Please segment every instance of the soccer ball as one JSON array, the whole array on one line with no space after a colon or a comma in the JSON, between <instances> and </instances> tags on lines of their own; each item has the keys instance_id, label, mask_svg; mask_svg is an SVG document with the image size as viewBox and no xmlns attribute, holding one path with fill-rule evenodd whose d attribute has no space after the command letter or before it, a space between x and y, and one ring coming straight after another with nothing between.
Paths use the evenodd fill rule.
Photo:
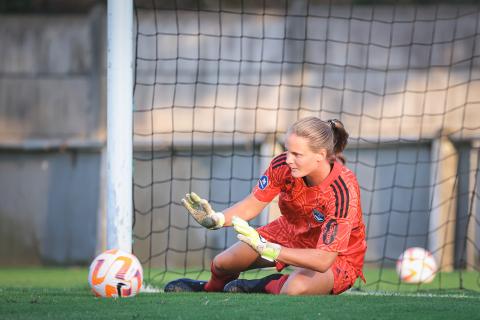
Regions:
<instances>
[{"instance_id":1,"label":"soccer ball","mask_svg":"<svg viewBox=\"0 0 480 320\"><path fill-rule=\"evenodd\" d=\"M141 264L135 256L117 249L113 249L104 252L94 259L90 266L88 280L93 293L98 297L131 297L136 295L140 290L143 280L143 270Z\"/></svg>"},{"instance_id":2,"label":"soccer ball","mask_svg":"<svg viewBox=\"0 0 480 320\"><path fill-rule=\"evenodd\" d=\"M424 249L419 247L413 247L408 249L403 253L400 256L397 261L396 268L397 273L402 282L415 284L422 283L430 283L434 279L437 269L437 265L433 256L431 253Z\"/></svg>"}]
</instances>

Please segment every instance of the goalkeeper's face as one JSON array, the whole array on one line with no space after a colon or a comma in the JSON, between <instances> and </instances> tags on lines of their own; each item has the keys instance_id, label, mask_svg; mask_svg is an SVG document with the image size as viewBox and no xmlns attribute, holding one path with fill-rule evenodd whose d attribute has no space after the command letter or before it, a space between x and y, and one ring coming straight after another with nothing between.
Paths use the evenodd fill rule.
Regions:
<instances>
[{"instance_id":1,"label":"goalkeeper's face","mask_svg":"<svg viewBox=\"0 0 480 320\"><path fill-rule=\"evenodd\" d=\"M322 149L320 152L316 152L312 151L309 145L309 142L306 138L300 137L294 134L289 134L285 142L285 146L287 150L287 157L286 161L291 169L293 177L298 178L306 176L310 174L319 168L320 161L326 161L326 150Z\"/></svg>"}]
</instances>

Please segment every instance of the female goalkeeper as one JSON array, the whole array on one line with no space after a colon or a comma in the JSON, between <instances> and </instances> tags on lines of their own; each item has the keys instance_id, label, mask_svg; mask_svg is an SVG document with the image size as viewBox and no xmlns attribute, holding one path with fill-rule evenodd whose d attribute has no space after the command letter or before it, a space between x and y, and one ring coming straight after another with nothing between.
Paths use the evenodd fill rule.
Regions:
<instances>
[{"instance_id":1,"label":"female goalkeeper","mask_svg":"<svg viewBox=\"0 0 480 320\"><path fill-rule=\"evenodd\" d=\"M365 227L362 218L359 187L355 175L340 162L341 153L347 144L348 134L339 120L323 121L315 117L308 117L295 122L287 132L285 144L286 151L273 159L251 194L222 213L213 211L207 201L191 192L182 202L191 215L203 226L210 229L216 229L226 226L233 226L238 234L239 242L216 256L211 265L211 277L209 282L189 279L178 279L165 285L165 292L196 291L219 292L246 292L297 295L340 294L351 287L359 276L363 279L362 268L366 250ZM279 207L282 215L270 223L255 230L245 222L256 217L276 195L279 195ZM240 272L253 268L276 267L279 272L287 265L298 267L290 274L273 274L261 279L251 280L237 279Z\"/></svg>"}]
</instances>

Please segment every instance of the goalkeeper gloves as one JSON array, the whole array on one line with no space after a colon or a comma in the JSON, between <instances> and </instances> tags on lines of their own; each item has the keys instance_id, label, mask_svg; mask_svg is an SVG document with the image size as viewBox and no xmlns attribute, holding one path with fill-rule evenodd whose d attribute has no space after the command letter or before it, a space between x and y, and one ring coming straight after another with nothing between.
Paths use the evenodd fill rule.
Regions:
<instances>
[{"instance_id":1,"label":"goalkeeper gloves","mask_svg":"<svg viewBox=\"0 0 480 320\"><path fill-rule=\"evenodd\" d=\"M250 226L247 222L240 218L235 216L232 220L233 225L236 232L238 233L237 238L242 241L249 245L261 255L261 257L272 262L277 259L280 253L281 247L280 245L266 241L263 237L261 237L255 229Z\"/></svg>"},{"instance_id":2,"label":"goalkeeper gloves","mask_svg":"<svg viewBox=\"0 0 480 320\"><path fill-rule=\"evenodd\" d=\"M184 197L181 201L184 206L195 220L201 225L209 229L218 229L224 226L225 220L224 214L221 212L215 212L211 207L207 200L200 198L197 194L193 193L187 194L185 199Z\"/></svg>"}]
</instances>

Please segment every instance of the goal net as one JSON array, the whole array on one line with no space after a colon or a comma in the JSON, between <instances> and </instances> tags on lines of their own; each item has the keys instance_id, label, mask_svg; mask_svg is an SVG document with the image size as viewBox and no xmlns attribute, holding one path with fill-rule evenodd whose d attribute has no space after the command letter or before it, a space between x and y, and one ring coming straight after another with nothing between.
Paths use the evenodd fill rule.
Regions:
<instances>
[{"instance_id":1,"label":"goal net","mask_svg":"<svg viewBox=\"0 0 480 320\"><path fill-rule=\"evenodd\" d=\"M282 151L285 131L298 118L314 115L324 119L339 118L351 136L346 150L347 166L355 172L360 183L368 246L365 262L366 284L358 282L357 288L398 289L403 286L395 274L395 263L402 252L411 247L422 247L432 252L439 267L435 280L427 288L480 290L479 261L480 239L479 175L480 125L480 43L479 6L467 5L337 5L323 1L262 1L240 0L171 1L137 0L135 4L134 175L134 251L147 269L147 279L157 284L178 276L207 277L212 257L237 241L231 227L215 231L205 230L189 217L179 201L190 190L209 200L215 210L222 210L248 195L271 159ZM262 226L278 216L279 211L274 201L252 224Z\"/></svg>"}]
</instances>

